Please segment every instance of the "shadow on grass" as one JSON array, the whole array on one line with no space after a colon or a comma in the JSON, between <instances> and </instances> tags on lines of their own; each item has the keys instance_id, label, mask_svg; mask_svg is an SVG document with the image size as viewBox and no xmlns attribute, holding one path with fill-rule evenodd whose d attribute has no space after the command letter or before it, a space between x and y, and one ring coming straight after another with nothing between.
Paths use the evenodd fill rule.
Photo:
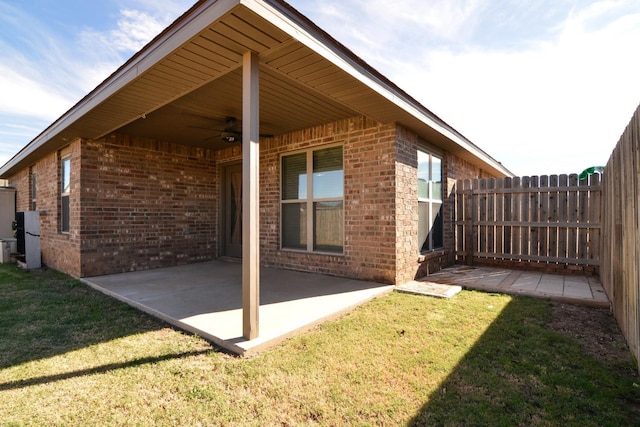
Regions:
<instances>
[{"instance_id":1,"label":"shadow on grass","mask_svg":"<svg viewBox=\"0 0 640 427\"><path fill-rule=\"evenodd\" d=\"M25 272L14 265L0 264L0 369L35 360L51 357L96 344L131 335L157 330L166 327L163 323L132 308L127 305L94 290L75 279L53 270L44 270Z\"/></svg>"},{"instance_id":2,"label":"shadow on grass","mask_svg":"<svg viewBox=\"0 0 640 427\"><path fill-rule=\"evenodd\" d=\"M519 298L514 298L429 399L409 425L423 426L465 426L560 425L601 426L640 425L640 390L637 383L638 379L630 355L627 363L621 362L614 366L607 366L600 361L584 355L578 342L549 329L546 325L551 311L549 302Z\"/></svg>"},{"instance_id":3,"label":"shadow on grass","mask_svg":"<svg viewBox=\"0 0 640 427\"><path fill-rule=\"evenodd\" d=\"M117 370L140 366L147 364L154 364L168 360L180 359L205 354L211 350L201 350L199 351L192 351L173 354L167 354L159 356L141 358L125 362L108 364L96 367L57 374L38 377L23 380L4 383L0 383L0 391L16 389L37 385L50 383L77 377L105 373Z\"/></svg>"}]
</instances>

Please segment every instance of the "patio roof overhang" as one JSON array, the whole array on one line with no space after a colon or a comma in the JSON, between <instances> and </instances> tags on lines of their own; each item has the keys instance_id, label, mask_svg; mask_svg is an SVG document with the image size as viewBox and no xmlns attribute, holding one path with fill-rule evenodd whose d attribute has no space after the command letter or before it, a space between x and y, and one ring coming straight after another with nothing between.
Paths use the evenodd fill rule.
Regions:
<instances>
[{"instance_id":1,"label":"patio roof overhang","mask_svg":"<svg viewBox=\"0 0 640 427\"><path fill-rule=\"evenodd\" d=\"M496 175L512 176L510 171L372 68L298 12L280 0L201 0L20 151L0 169L0 177L7 177L32 164L42 156L61 148L78 137L93 139L117 132L214 149L224 148L229 144L210 137L224 126L226 117L242 117L242 63L245 52L254 52L258 57L260 82L259 133L276 135L362 114L384 123L397 123L414 131L426 140Z\"/></svg>"}]
</instances>

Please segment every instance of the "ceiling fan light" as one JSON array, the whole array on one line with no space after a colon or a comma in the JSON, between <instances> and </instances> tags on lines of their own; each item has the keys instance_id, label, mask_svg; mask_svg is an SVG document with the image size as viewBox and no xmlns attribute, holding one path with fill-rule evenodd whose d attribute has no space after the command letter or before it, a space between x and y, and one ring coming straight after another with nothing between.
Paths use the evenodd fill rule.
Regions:
<instances>
[{"instance_id":1,"label":"ceiling fan light","mask_svg":"<svg viewBox=\"0 0 640 427\"><path fill-rule=\"evenodd\" d=\"M221 139L224 141L228 143L233 143L240 142L241 139L239 134L234 133L230 133L226 132L221 134Z\"/></svg>"}]
</instances>

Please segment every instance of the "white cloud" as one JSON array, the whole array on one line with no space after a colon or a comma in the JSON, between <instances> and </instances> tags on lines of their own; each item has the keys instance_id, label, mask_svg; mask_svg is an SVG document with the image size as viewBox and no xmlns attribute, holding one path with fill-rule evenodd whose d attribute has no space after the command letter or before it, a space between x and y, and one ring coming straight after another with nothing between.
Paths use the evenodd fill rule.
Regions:
<instances>
[{"instance_id":1,"label":"white cloud","mask_svg":"<svg viewBox=\"0 0 640 427\"><path fill-rule=\"evenodd\" d=\"M636 0L552 0L526 3L512 0L401 0L390 2L383 0L290 0L291 4L490 154L518 174L578 172L585 167L604 163L640 100L640 56L635 53L640 45L640 3ZM28 48L0 45L0 142L17 140L16 129L8 129L2 123L10 112L18 124L24 116L53 121L191 5L193 1L114 0L125 5L116 9L112 27L103 31L86 27L77 40L63 40L46 23L38 22L0 1L0 25L12 26ZM0 165L8 159L1 156L7 150L0 145ZM21 143L25 145L36 132Z\"/></svg>"},{"instance_id":2,"label":"white cloud","mask_svg":"<svg viewBox=\"0 0 640 427\"><path fill-rule=\"evenodd\" d=\"M3 95L0 98L0 112L16 115L29 116L51 121L56 118L70 106L71 100L67 97L50 91L50 89L37 81L24 76L4 65L0 63L0 91Z\"/></svg>"},{"instance_id":3,"label":"white cloud","mask_svg":"<svg viewBox=\"0 0 640 427\"><path fill-rule=\"evenodd\" d=\"M475 15L482 6L482 2L478 0L434 0L426 2L422 0L404 0L391 3L386 0L370 0L366 1L360 0L357 6L367 11L369 17L378 17L379 22L373 22L374 25L382 24L381 28L388 30L392 33L411 32L417 32L424 35L450 40L459 39L461 34L467 33L467 28L472 25Z\"/></svg>"},{"instance_id":4,"label":"white cloud","mask_svg":"<svg viewBox=\"0 0 640 427\"><path fill-rule=\"evenodd\" d=\"M292 4L335 38L361 57L377 67L410 58L420 51L428 48L438 42L463 42L475 26L478 11L482 9L483 0L398 0L391 2L384 0L326 0L322 2L311 0L291 0Z\"/></svg>"},{"instance_id":5,"label":"white cloud","mask_svg":"<svg viewBox=\"0 0 640 427\"><path fill-rule=\"evenodd\" d=\"M42 131L50 123L59 117L113 72L129 57L158 34L184 11L193 2L184 0L164 1L139 0L126 2L130 7L121 8L116 12L117 19L112 29L101 31L87 27L80 31L76 39L66 38L60 28L54 28L52 23L39 20L14 6L0 1L0 25L5 26L5 34L11 34L11 40L0 39L0 127L0 165L4 164L14 154ZM26 122L39 123L43 128L21 125Z\"/></svg>"},{"instance_id":6,"label":"white cloud","mask_svg":"<svg viewBox=\"0 0 640 427\"><path fill-rule=\"evenodd\" d=\"M640 99L640 55L635 54L640 43L640 3L635 0L593 0L586 2L558 0L527 3L508 1L429 1L407 0L390 3L382 0L346 0L315 3L299 0L291 2L348 47L491 155L518 174L543 174L579 172L588 166L605 163Z\"/></svg>"},{"instance_id":7,"label":"white cloud","mask_svg":"<svg viewBox=\"0 0 640 427\"><path fill-rule=\"evenodd\" d=\"M121 52L128 54L137 52L147 43L157 35L170 23L161 17L155 16L148 12L130 9L123 9L119 11L120 17L117 22L116 28L107 32L103 32L90 28L84 30L81 35L81 43L86 49L99 52L104 56L105 50L111 54L106 57L120 56Z\"/></svg>"},{"instance_id":8,"label":"white cloud","mask_svg":"<svg viewBox=\"0 0 640 427\"><path fill-rule=\"evenodd\" d=\"M454 56L450 67L438 70L440 75L462 67L473 71L459 77L466 93L473 95L467 97L460 112L460 105L450 103L444 107L462 130L467 129L474 140L520 174L579 172L589 166L605 164L613 148L640 99L640 58L633 53L640 44L640 12L633 15L612 16L612 5L620 6L620 2L604 2L595 4L583 11L576 11L568 17L556 39L538 44L535 48L517 53L483 52ZM470 86L476 73L484 80Z\"/></svg>"}]
</instances>

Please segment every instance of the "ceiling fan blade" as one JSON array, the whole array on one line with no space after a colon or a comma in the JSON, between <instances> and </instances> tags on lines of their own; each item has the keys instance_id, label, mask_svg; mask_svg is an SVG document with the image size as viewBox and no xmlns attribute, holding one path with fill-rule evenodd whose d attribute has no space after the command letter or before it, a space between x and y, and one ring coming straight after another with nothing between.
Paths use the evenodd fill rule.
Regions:
<instances>
[{"instance_id":1,"label":"ceiling fan blade","mask_svg":"<svg viewBox=\"0 0 640 427\"><path fill-rule=\"evenodd\" d=\"M217 135L210 136L203 139L204 142L209 141L222 138L221 137L221 134L215 134Z\"/></svg>"},{"instance_id":2,"label":"ceiling fan blade","mask_svg":"<svg viewBox=\"0 0 640 427\"><path fill-rule=\"evenodd\" d=\"M201 126L187 125L186 127L194 129L198 129L207 131L212 132L210 131L221 132L224 130L218 129L214 129L210 127Z\"/></svg>"},{"instance_id":3,"label":"ceiling fan blade","mask_svg":"<svg viewBox=\"0 0 640 427\"><path fill-rule=\"evenodd\" d=\"M226 119L222 118L218 119L218 118L208 116L184 111L181 113L185 116L188 116L199 119L215 122L220 123L224 123Z\"/></svg>"}]
</instances>

